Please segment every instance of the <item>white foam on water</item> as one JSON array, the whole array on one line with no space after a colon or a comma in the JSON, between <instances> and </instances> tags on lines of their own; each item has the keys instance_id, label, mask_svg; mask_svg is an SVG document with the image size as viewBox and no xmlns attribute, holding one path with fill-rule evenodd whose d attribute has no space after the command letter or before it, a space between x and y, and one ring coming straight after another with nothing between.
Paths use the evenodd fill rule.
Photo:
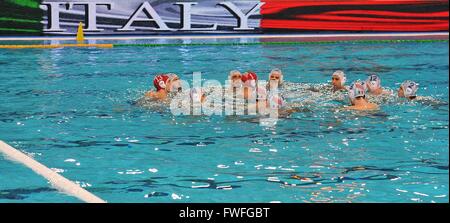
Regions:
<instances>
[{"instance_id":1,"label":"white foam on water","mask_svg":"<svg viewBox=\"0 0 450 223\"><path fill-rule=\"evenodd\" d=\"M223 190L230 190L234 189L230 186L232 185L228 185L224 186L217 186L216 189Z\"/></svg>"},{"instance_id":2,"label":"white foam on water","mask_svg":"<svg viewBox=\"0 0 450 223\"><path fill-rule=\"evenodd\" d=\"M280 182L279 178L277 177L268 177L267 180L271 182Z\"/></svg>"},{"instance_id":3,"label":"white foam on water","mask_svg":"<svg viewBox=\"0 0 450 223\"><path fill-rule=\"evenodd\" d=\"M66 171L64 169L54 168L49 168L52 170L57 173L62 173Z\"/></svg>"},{"instance_id":4,"label":"white foam on water","mask_svg":"<svg viewBox=\"0 0 450 223\"><path fill-rule=\"evenodd\" d=\"M194 185L190 187L193 188L195 189L196 188L206 188L210 187L210 184L205 184L207 185Z\"/></svg>"},{"instance_id":5,"label":"white foam on water","mask_svg":"<svg viewBox=\"0 0 450 223\"><path fill-rule=\"evenodd\" d=\"M219 164L218 166L217 164L217 168L225 169L230 167L228 166L223 164Z\"/></svg>"},{"instance_id":6,"label":"white foam on water","mask_svg":"<svg viewBox=\"0 0 450 223\"><path fill-rule=\"evenodd\" d=\"M182 197L174 193L172 193L171 196L173 200L181 200L182 198Z\"/></svg>"},{"instance_id":7,"label":"white foam on water","mask_svg":"<svg viewBox=\"0 0 450 223\"><path fill-rule=\"evenodd\" d=\"M422 193L416 192L412 192L417 195L422 196L428 197L429 195Z\"/></svg>"},{"instance_id":8,"label":"white foam on water","mask_svg":"<svg viewBox=\"0 0 450 223\"><path fill-rule=\"evenodd\" d=\"M154 168L149 168L148 171L152 173L154 173L158 172L158 169Z\"/></svg>"},{"instance_id":9,"label":"white foam on water","mask_svg":"<svg viewBox=\"0 0 450 223\"><path fill-rule=\"evenodd\" d=\"M134 175L141 174L144 172L138 169L135 170L126 170L125 174L130 175Z\"/></svg>"},{"instance_id":10,"label":"white foam on water","mask_svg":"<svg viewBox=\"0 0 450 223\"><path fill-rule=\"evenodd\" d=\"M88 183L84 182L76 181L74 182L83 188L87 187L91 187L92 185Z\"/></svg>"},{"instance_id":11,"label":"white foam on water","mask_svg":"<svg viewBox=\"0 0 450 223\"><path fill-rule=\"evenodd\" d=\"M299 180L302 182L313 182L313 180L309 178L303 178Z\"/></svg>"},{"instance_id":12,"label":"white foam on water","mask_svg":"<svg viewBox=\"0 0 450 223\"><path fill-rule=\"evenodd\" d=\"M281 170L288 171L295 171L295 169L289 168L281 168Z\"/></svg>"},{"instance_id":13,"label":"white foam on water","mask_svg":"<svg viewBox=\"0 0 450 223\"><path fill-rule=\"evenodd\" d=\"M261 153L262 151L258 148L252 148L248 151L250 152L255 153Z\"/></svg>"},{"instance_id":14,"label":"white foam on water","mask_svg":"<svg viewBox=\"0 0 450 223\"><path fill-rule=\"evenodd\" d=\"M202 142L199 143L195 145L198 147L204 147L208 145Z\"/></svg>"}]
</instances>

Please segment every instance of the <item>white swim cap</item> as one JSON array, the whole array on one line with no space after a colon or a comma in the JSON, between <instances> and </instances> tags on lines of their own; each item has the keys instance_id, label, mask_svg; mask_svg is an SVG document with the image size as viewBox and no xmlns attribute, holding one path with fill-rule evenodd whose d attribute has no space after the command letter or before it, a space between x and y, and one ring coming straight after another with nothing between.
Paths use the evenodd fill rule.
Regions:
<instances>
[{"instance_id":1,"label":"white swim cap","mask_svg":"<svg viewBox=\"0 0 450 223\"><path fill-rule=\"evenodd\" d=\"M402 86L405 97L412 97L416 96L416 95L418 88L418 84L413 81L408 80L404 82L400 85Z\"/></svg>"},{"instance_id":2,"label":"white swim cap","mask_svg":"<svg viewBox=\"0 0 450 223\"><path fill-rule=\"evenodd\" d=\"M230 81L231 87L236 88L241 88L243 86L242 79L241 81L242 76L241 72L237 70L233 70L229 72L228 80ZM231 77L235 74L239 74L241 77L238 82L233 81Z\"/></svg>"},{"instance_id":3,"label":"white swim cap","mask_svg":"<svg viewBox=\"0 0 450 223\"><path fill-rule=\"evenodd\" d=\"M349 89L348 94L350 99L353 100L358 97L363 97L365 96L366 88L363 86L365 85L364 82L360 81L356 81Z\"/></svg>"},{"instance_id":4,"label":"white swim cap","mask_svg":"<svg viewBox=\"0 0 450 223\"><path fill-rule=\"evenodd\" d=\"M269 74L269 80L271 75L271 74L276 72L280 73L280 77L279 82L281 85L283 82L283 74L281 70L282 69L275 68L274 70L273 68Z\"/></svg>"},{"instance_id":5,"label":"white swim cap","mask_svg":"<svg viewBox=\"0 0 450 223\"><path fill-rule=\"evenodd\" d=\"M366 93L368 90L368 88L367 81L363 81L359 80L357 82L361 84L363 87Z\"/></svg>"},{"instance_id":6,"label":"white swim cap","mask_svg":"<svg viewBox=\"0 0 450 223\"><path fill-rule=\"evenodd\" d=\"M369 76L367 80L367 84L370 85L371 89L377 89L381 87L381 80L377 75L373 74Z\"/></svg>"},{"instance_id":7,"label":"white swim cap","mask_svg":"<svg viewBox=\"0 0 450 223\"><path fill-rule=\"evenodd\" d=\"M332 75L332 76L336 76L340 77L341 83L343 85L344 85L346 81L346 77L345 73L341 70L339 70L335 71Z\"/></svg>"},{"instance_id":8,"label":"white swim cap","mask_svg":"<svg viewBox=\"0 0 450 223\"><path fill-rule=\"evenodd\" d=\"M240 74L241 76L241 72L237 70L232 70L231 72L230 70L229 77L230 79L232 75L236 73Z\"/></svg>"}]
</instances>

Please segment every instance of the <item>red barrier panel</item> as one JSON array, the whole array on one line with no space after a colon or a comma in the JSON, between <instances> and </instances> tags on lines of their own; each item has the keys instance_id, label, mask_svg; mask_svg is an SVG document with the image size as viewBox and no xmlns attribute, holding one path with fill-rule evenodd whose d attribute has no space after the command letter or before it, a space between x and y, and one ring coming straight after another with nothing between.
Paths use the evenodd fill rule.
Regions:
<instances>
[{"instance_id":1,"label":"red barrier panel","mask_svg":"<svg viewBox=\"0 0 450 223\"><path fill-rule=\"evenodd\" d=\"M337 1L295 1L263 0L266 4L262 6L261 13L262 17L260 26L266 31L290 31L292 30L313 31L396 31L400 32L407 31L448 31L448 19L449 15L448 6L448 0L444 1L435 0L431 1L413 0L406 0L400 1L396 0L376 1L349 0Z\"/></svg>"}]
</instances>

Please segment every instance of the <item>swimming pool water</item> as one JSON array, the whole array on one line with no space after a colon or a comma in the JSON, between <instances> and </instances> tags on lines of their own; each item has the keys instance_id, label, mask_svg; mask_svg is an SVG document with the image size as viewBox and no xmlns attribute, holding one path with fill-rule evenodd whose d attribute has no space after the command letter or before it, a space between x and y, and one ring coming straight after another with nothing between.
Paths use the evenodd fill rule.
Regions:
<instances>
[{"instance_id":1,"label":"swimming pool water","mask_svg":"<svg viewBox=\"0 0 450 223\"><path fill-rule=\"evenodd\" d=\"M366 44L360 43L293 45L140 47L121 47L110 49L54 49L0 50L0 139L32 156L39 161L109 202L448 202L449 180L448 163L449 125L448 100L448 42L427 43ZM294 113L289 119L282 119L273 127L265 127L242 117L204 117L174 116L168 112L154 111L133 105L134 101L150 88L153 75L162 72L175 72L183 79L192 82L192 72L202 71L202 78L224 81L230 70L254 70L262 80L275 67L282 69L288 82L303 83L327 83L332 72L337 69L345 70L348 80L365 79L372 71L382 77L382 85L395 90L403 80L410 79L420 83L419 94L432 97L444 103L440 105L413 103L382 104L379 113L335 112L343 104L337 103L332 106L311 105L309 112ZM57 192L43 179L21 165L2 158L0 162L0 202L80 202L76 199Z\"/></svg>"}]
</instances>

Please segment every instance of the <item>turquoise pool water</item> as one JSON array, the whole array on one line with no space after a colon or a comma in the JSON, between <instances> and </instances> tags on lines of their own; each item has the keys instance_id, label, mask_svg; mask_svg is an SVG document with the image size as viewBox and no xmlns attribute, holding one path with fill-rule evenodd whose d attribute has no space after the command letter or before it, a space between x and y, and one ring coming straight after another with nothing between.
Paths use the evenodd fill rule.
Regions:
<instances>
[{"instance_id":1,"label":"turquoise pool water","mask_svg":"<svg viewBox=\"0 0 450 223\"><path fill-rule=\"evenodd\" d=\"M109 202L448 202L449 186L449 138L448 83L449 59L448 42L426 43L365 44L359 43L297 45L130 47L98 49L0 50L0 139L32 156L39 161ZM263 78L276 66L284 71L286 81L294 83L327 83L333 70L344 69L349 80L365 79L368 74L374 72L380 75L384 86L395 90L403 80L410 79L420 83L419 94L439 100L440 104L406 103L402 102L382 104L380 111L373 113L335 112L343 103L310 104L307 111L293 114L289 119L282 119L273 127L265 127L241 117L196 117L174 116L169 112L151 110L133 105L133 101L149 88L154 74L161 72L174 72L191 83L192 72L201 71L204 79L224 80L231 69L254 70ZM50 187L46 180L19 164L0 158L0 202L80 202L76 199L60 193ZM242 39L235 41L250 42L257 39ZM150 41L130 41L126 43L142 43ZM184 40L192 43L200 40Z\"/></svg>"}]
</instances>

